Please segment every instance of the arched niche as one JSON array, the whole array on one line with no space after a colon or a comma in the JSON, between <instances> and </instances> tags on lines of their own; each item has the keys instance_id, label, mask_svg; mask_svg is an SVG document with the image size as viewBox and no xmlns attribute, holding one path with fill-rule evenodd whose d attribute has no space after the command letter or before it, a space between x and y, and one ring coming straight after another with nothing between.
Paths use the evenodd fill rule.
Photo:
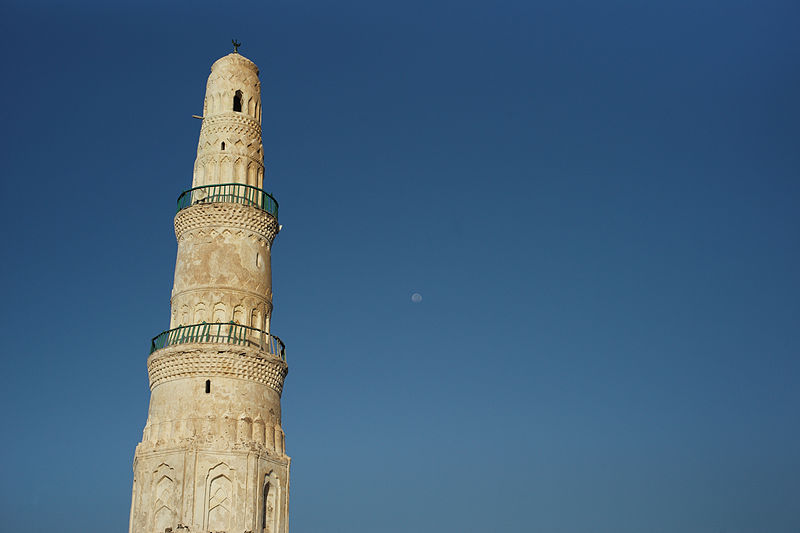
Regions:
<instances>
[{"instance_id":1,"label":"arched niche","mask_svg":"<svg viewBox=\"0 0 800 533\"><path fill-rule=\"evenodd\" d=\"M212 322L217 323L221 323L226 322L226 307L224 303L219 302L215 304L213 317Z\"/></svg>"},{"instance_id":2,"label":"arched niche","mask_svg":"<svg viewBox=\"0 0 800 533\"><path fill-rule=\"evenodd\" d=\"M194 323L197 324L206 321L207 318L205 304L199 303L195 306L194 315Z\"/></svg>"},{"instance_id":3,"label":"arched niche","mask_svg":"<svg viewBox=\"0 0 800 533\"><path fill-rule=\"evenodd\" d=\"M233 322L237 324L244 324L244 309L242 305L238 305L234 307L233 314Z\"/></svg>"},{"instance_id":4,"label":"arched niche","mask_svg":"<svg viewBox=\"0 0 800 533\"><path fill-rule=\"evenodd\" d=\"M280 486L279 479L275 473L272 471L264 477L260 505L260 526L264 533L277 533L277 528L280 517Z\"/></svg>"},{"instance_id":5,"label":"arched niche","mask_svg":"<svg viewBox=\"0 0 800 533\"><path fill-rule=\"evenodd\" d=\"M174 469L164 462L153 473L153 492L154 496L152 522L154 531L163 531L168 528L175 527L177 521L176 504L176 486Z\"/></svg>"},{"instance_id":6,"label":"arched niche","mask_svg":"<svg viewBox=\"0 0 800 533\"><path fill-rule=\"evenodd\" d=\"M209 470L206 481L205 514L204 527L205 531L229 531L233 507L233 495L232 470L224 463L220 463Z\"/></svg>"}]
</instances>

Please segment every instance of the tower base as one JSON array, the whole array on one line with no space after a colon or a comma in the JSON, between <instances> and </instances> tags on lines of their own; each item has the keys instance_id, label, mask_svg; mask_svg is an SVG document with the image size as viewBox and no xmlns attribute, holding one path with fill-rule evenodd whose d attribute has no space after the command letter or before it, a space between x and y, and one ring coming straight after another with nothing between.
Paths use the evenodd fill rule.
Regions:
<instances>
[{"instance_id":1,"label":"tower base","mask_svg":"<svg viewBox=\"0 0 800 533\"><path fill-rule=\"evenodd\" d=\"M254 449L224 450L203 447L144 450L140 444L134 460L134 481L129 532L134 533L207 533L288 533L289 456L268 454Z\"/></svg>"}]
</instances>

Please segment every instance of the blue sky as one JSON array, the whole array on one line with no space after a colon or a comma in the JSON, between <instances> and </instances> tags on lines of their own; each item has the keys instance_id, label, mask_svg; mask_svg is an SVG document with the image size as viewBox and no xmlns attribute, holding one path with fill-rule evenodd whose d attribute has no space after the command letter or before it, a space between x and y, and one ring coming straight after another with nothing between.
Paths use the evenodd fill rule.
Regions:
<instances>
[{"instance_id":1,"label":"blue sky","mask_svg":"<svg viewBox=\"0 0 800 533\"><path fill-rule=\"evenodd\" d=\"M589 533L796 532L800 529L799 243L800 8L796 2L478 1L330 2L312 0L191 4L5 1L0 9L3 227L10 238L0 269L3 279L3 474L0 491L3 530L34 532L125 531L128 518L134 447L141 437L149 396L145 363L150 338L167 328L176 247L172 226L176 198L190 183L206 77L212 62L228 52L233 36L261 69L267 188L280 201L283 230L273 247L274 332L286 342L290 369L283 400L287 448L292 460L291 529L294 533L517 532Z\"/></svg>"}]
</instances>

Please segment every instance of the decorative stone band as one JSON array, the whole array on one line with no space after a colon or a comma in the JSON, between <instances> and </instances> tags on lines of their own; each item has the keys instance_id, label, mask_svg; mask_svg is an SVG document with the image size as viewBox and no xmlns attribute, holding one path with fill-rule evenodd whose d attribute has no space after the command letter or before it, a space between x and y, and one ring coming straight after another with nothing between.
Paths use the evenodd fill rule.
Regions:
<instances>
[{"instance_id":1,"label":"decorative stone band","mask_svg":"<svg viewBox=\"0 0 800 533\"><path fill-rule=\"evenodd\" d=\"M203 121L200 135L214 135L222 133L227 134L234 134L241 137L250 137L257 138L260 142L261 136L261 124L256 120L240 113L231 113L207 116Z\"/></svg>"},{"instance_id":2,"label":"decorative stone band","mask_svg":"<svg viewBox=\"0 0 800 533\"><path fill-rule=\"evenodd\" d=\"M189 450L202 451L223 451L228 456L244 453L254 452L264 459L281 463L288 464L289 458L285 453L285 434L280 426L265 426L263 420L251 421L247 419L235 421L237 429L234 439L230 430L225 431L225 426L231 426L231 420L223 418L193 418L182 420L150 423L144 428L142 441L136 446L135 458L145 458L154 454L173 453L177 452L182 456L184 452Z\"/></svg>"},{"instance_id":3,"label":"decorative stone band","mask_svg":"<svg viewBox=\"0 0 800 533\"><path fill-rule=\"evenodd\" d=\"M195 168L209 169L226 161L233 164L233 168L236 169L238 165L242 165L246 168L252 167L263 171L264 167L262 156L259 148L252 148L251 146L243 147L233 144L230 148L223 152L218 149L218 144L215 139L214 143L215 149L209 148L205 149L196 157ZM207 144L211 147L211 141Z\"/></svg>"},{"instance_id":4,"label":"decorative stone band","mask_svg":"<svg viewBox=\"0 0 800 533\"><path fill-rule=\"evenodd\" d=\"M259 350L254 348L224 345L212 346L205 344L183 344L156 351L150 356L147 363L151 390L160 383L180 378L217 376L244 379L263 384L271 388L281 395L285 377L288 372L288 365L280 359L261 355Z\"/></svg>"},{"instance_id":5,"label":"decorative stone band","mask_svg":"<svg viewBox=\"0 0 800 533\"><path fill-rule=\"evenodd\" d=\"M224 317L237 323L247 323L247 317L251 318L250 325L258 328L261 316L271 316L273 309L271 287L258 292L243 290L239 287L220 285L216 284L212 287L201 287L180 291L175 291L170 299L174 320L172 326L192 323L189 317L193 315L198 303L208 301L219 302L214 307L215 311L221 308Z\"/></svg>"},{"instance_id":6,"label":"decorative stone band","mask_svg":"<svg viewBox=\"0 0 800 533\"><path fill-rule=\"evenodd\" d=\"M184 437L176 436L170 439L150 440L144 440L137 445L135 451L135 458L144 459L155 457L173 456L177 452L181 456L187 451L193 451L217 453L221 450L228 457L240 454L251 455L255 452L256 456L274 463L282 464L289 464L290 458L278 447L283 443L276 438L272 445L258 443L253 440L246 442L232 442L218 436L198 436ZM267 428L267 435L274 428ZM178 528L176 533L181 533L182 529Z\"/></svg>"},{"instance_id":7,"label":"decorative stone band","mask_svg":"<svg viewBox=\"0 0 800 533\"><path fill-rule=\"evenodd\" d=\"M211 203L193 205L179 211L175 217L175 234L179 243L186 234L195 230L205 230L205 234L209 234L215 229L223 229L238 228L259 236L265 240L270 247L279 229L277 221L273 216L259 208L232 203Z\"/></svg>"}]
</instances>

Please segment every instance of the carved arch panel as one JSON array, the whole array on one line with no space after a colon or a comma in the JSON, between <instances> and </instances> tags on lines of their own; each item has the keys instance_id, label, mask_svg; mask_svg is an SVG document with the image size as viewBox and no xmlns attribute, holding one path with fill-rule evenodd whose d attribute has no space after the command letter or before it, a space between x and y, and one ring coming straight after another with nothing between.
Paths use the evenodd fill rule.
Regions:
<instances>
[{"instance_id":1,"label":"carved arch panel","mask_svg":"<svg viewBox=\"0 0 800 533\"><path fill-rule=\"evenodd\" d=\"M195 307L194 318L194 323L197 324L206 321L206 308L202 303L198 303Z\"/></svg>"},{"instance_id":2,"label":"carved arch panel","mask_svg":"<svg viewBox=\"0 0 800 533\"><path fill-rule=\"evenodd\" d=\"M244 319L244 309L242 305L235 305L233 312L233 322L237 324L245 324Z\"/></svg>"},{"instance_id":3,"label":"carved arch panel","mask_svg":"<svg viewBox=\"0 0 800 533\"><path fill-rule=\"evenodd\" d=\"M223 302L218 302L214 307L214 313L212 322L217 323L221 323L226 322L226 306Z\"/></svg>"},{"instance_id":4,"label":"carved arch panel","mask_svg":"<svg viewBox=\"0 0 800 533\"><path fill-rule=\"evenodd\" d=\"M154 531L163 531L168 528L173 527L177 524L176 485L175 474L174 469L165 463L162 463L153 473L153 492L154 496L152 522Z\"/></svg>"},{"instance_id":5,"label":"carved arch panel","mask_svg":"<svg viewBox=\"0 0 800 533\"><path fill-rule=\"evenodd\" d=\"M233 472L226 463L220 463L209 470L206 482L205 514L204 529L208 531L228 531L230 527L233 509L233 486L232 482Z\"/></svg>"},{"instance_id":6,"label":"carved arch panel","mask_svg":"<svg viewBox=\"0 0 800 533\"><path fill-rule=\"evenodd\" d=\"M280 480L273 470L264 477L260 505L260 521L259 525L262 529L263 533L278 533L279 529L281 511L280 513L281 491Z\"/></svg>"},{"instance_id":7,"label":"carved arch panel","mask_svg":"<svg viewBox=\"0 0 800 533\"><path fill-rule=\"evenodd\" d=\"M245 160L241 157L236 159L235 164L234 181L238 183L247 183L246 176L245 164ZM237 149L241 144L241 142L237 142Z\"/></svg>"},{"instance_id":8,"label":"carved arch panel","mask_svg":"<svg viewBox=\"0 0 800 533\"><path fill-rule=\"evenodd\" d=\"M252 160L248 160L245 170L245 175L247 184L251 186L256 186L256 164Z\"/></svg>"}]
</instances>

